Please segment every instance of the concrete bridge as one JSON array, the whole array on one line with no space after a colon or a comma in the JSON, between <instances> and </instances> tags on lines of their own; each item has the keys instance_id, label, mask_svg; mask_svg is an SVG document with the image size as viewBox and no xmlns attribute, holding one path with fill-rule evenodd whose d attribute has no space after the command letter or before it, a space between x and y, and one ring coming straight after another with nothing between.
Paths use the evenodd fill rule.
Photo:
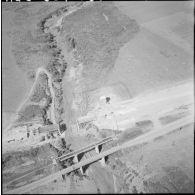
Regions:
<instances>
[{"instance_id":1,"label":"concrete bridge","mask_svg":"<svg viewBox=\"0 0 195 195\"><path fill-rule=\"evenodd\" d=\"M162 126L158 129L148 132L129 141L121 145L116 146L110 149L105 151L101 151L99 150L100 153L85 160L83 160L79 161L78 155L81 153L93 148L97 148L97 146L103 144L104 141L107 142L110 138L101 142L88 146L83 149L74 152L68 155L69 154L60 157L59 160L65 160L68 158L72 158L78 159L78 162L71 166L61 170L53 174L24 186L8 191L4 192L6 194L20 194L28 192L38 187L46 184L66 174L97 161L102 159L114 153L123 149L135 146L140 144L147 143L153 140L158 137L163 136L177 129L180 129L187 125L195 123L194 122L194 115L190 115L190 116L180 119L168 124Z\"/></svg>"},{"instance_id":2,"label":"concrete bridge","mask_svg":"<svg viewBox=\"0 0 195 195\"><path fill-rule=\"evenodd\" d=\"M113 137L107 137L107 138L84 147L80 149L69 153L58 158L56 159L59 160L61 162L65 161L69 159L73 159L74 162L77 163L81 161L85 153L90 152L88 151L96 150L94 151L98 154L100 154L100 153L102 149L102 145L107 143L111 141L113 141ZM102 166L105 166L105 158L103 157L100 161ZM81 172L82 174L84 173L83 168L84 167L80 167Z\"/></svg>"}]
</instances>

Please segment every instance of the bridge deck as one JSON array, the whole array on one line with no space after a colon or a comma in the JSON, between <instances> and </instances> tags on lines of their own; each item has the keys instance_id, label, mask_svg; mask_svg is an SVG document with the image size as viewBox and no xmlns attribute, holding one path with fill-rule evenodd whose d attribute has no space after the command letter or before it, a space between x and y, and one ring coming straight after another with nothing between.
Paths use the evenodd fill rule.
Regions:
<instances>
[{"instance_id":1,"label":"bridge deck","mask_svg":"<svg viewBox=\"0 0 195 195\"><path fill-rule=\"evenodd\" d=\"M61 156L56 159L59 159L61 161L67 160L68 159L74 157L74 156L84 152L87 152L93 149L97 146L107 143L113 140L113 137L108 137L104 139L97 142L91 144L75 151L69 153Z\"/></svg>"},{"instance_id":2,"label":"bridge deck","mask_svg":"<svg viewBox=\"0 0 195 195\"><path fill-rule=\"evenodd\" d=\"M189 116L179 120L166 125L155 131L152 131L148 133L142 135L122 145L114 147L97 155L90 158L77 163L69 167L59 171L53 174L34 182L24 186L5 192L5 194L19 194L28 192L33 189L48 183L58 178L63 174L66 174L86 165L90 164L99 160L122 149L131 147L140 144L148 142L158 137L166 134L178 128L180 128L190 124L194 123L194 119L193 116Z\"/></svg>"}]
</instances>

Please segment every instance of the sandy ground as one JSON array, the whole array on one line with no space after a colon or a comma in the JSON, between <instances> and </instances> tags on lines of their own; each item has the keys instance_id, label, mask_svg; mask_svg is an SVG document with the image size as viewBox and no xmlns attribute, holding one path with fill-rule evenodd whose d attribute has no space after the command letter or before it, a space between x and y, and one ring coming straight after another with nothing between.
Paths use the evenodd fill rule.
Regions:
<instances>
[{"instance_id":1,"label":"sandy ground","mask_svg":"<svg viewBox=\"0 0 195 195\"><path fill-rule=\"evenodd\" d=\"M120 98L114 99L114 95L107 91L109 97L111 97L110 103L106 105L105 100L97 100L97 102L93 104L95 108L87 114L89 115L79 118L78 121L80 123L93 119L94 121L93 123L100 129L106 129L125 130L129 128L134 126L138 122L148 120L152 122L155 128L160 125L162 125L160 118L168 116L172 113L172 115L177 115L188 114L193 114L194 110L194 101L193 90L194 84L191 80L191 82L184 82L174 86L170 86L165 88L159 89L155 89L155 93L153 93L153 89L139 95L139 96L126 100L121 101L120 97L124 94L117 90L114 94ZM186 109L182 108L186 107Z\"/></svg>"}]
</instances>

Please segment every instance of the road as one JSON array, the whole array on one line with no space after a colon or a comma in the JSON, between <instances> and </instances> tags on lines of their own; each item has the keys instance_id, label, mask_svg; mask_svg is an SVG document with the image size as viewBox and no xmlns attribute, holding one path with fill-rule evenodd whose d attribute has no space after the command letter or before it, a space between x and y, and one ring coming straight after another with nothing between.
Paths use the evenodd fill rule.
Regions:
<instances>
[{"instance_id":1,"label":"road","mask_svg":"<svg viewBox=\"0 0 195 195\"><path fill-rule=\"evenodd\" d=\"M183 106L188 107L188 111L193 111L194 107L193 82L189 81L187 82L178 84L178 85L167 88L166 89L158 90L154 93L149 93L141 95L138 97L130 99L124 101L114 102L110 101L110 104L104 104L99 108L95 110L90 112L85 116L78 118L78 123L83 123L91 120L100 129L108 129L125 130L129 128L134 125L138 121L147 120L151 120L154 124L154 126L158 124L160 118L169 114L177 109L179 114L179 109ZM184 110L180 109L180 112L184 112Z\"/></svg>"}]
</instances>

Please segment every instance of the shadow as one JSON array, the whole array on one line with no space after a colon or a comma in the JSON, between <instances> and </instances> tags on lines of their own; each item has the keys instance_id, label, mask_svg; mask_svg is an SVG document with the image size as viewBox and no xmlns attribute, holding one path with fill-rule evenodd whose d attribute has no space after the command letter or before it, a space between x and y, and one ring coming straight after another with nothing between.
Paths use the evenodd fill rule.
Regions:
<instances>
[{"instance_id":1,"label":"shadow","mask_svg":"<svg viewBox=\"0 0 195 195\"><path fill-rule=\"evenodd\" d=\"M86 165L82 167L83 169L83 173L85 174L87 169L89 168L90 164L89 164L87 165Z\"/></svg>"},{"instance_id":2,"label":"shadow","mask_svg":"<svg viewBox=\"0 0 195 195\"><path fill-rule=\"evenodd\" d=\"M79 163L80 161L84 155L85 153L84 152L77 155L77 156Z\"/></svg>"},{"instance_id":3,"label":"shadow","mask_svg":"<svg viewBox=\"0 0 195 195\"><path fill-rule=\"evenodd\" d=\"M87 173L86 172L90 165L92 165L94 163L100 161L98 160L95 161L82 167L83 169L83 173Z\"/></svg>"},{"instance_id":4,"label":"shadow","mask_svg":"<svg viewBox=\"0 0 195 195\"><path fill-rule=\"evenodd\" d=\"M109 157L107 156L103 157L105 158L105 162L107 165Z\"/></svg>"},{"instance_id":5,"label":"shadow","mask_svg":"<svg viewBox=\"0 0 195 195\"><path fill-rule=\"evenodd\" d=\"M99 145L98 148L99 148L99 152L101 152L103 147L101 146L103 145Z\"/></svg>"}]
</instances>

